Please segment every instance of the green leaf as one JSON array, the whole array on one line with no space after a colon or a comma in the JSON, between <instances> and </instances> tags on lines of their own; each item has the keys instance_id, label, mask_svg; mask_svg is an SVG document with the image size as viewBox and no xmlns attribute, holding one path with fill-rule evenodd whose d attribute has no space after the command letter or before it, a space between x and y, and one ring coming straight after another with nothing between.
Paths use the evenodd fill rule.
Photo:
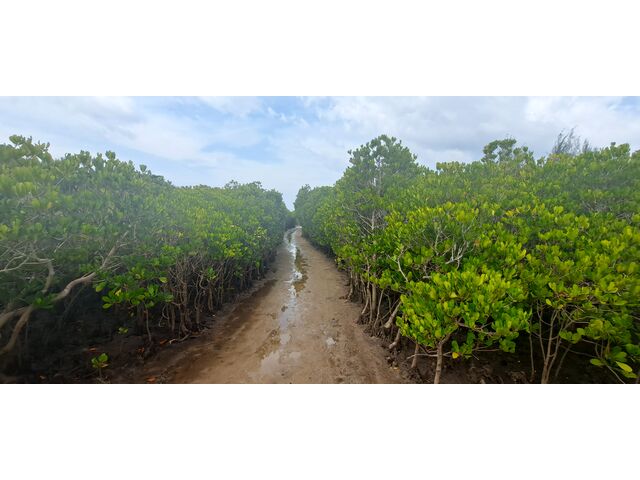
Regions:
<instances>
[{"instance_id":1,"label":"green leaf","mask_svg":"<svg viewBox=\"0 0 640 480\"><path fill-rule=\"evenodd\" d=\"M633 370L628 364L617 361L616 360L616 364L625 372L628 373L632 373L633 371Z\"/></svg>"}]
</instances>

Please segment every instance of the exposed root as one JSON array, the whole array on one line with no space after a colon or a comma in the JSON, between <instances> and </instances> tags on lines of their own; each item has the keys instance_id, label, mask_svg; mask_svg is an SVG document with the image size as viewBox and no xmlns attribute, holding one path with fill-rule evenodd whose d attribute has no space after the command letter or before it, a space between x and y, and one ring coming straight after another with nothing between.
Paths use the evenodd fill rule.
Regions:
<instances>
[{"instance_id":1,"label":"exposed root","mask_svg":"<svg viewBox=\"0 0 640 480\"><path fill-rule=\"evenodd\" d=\"M172 339L167 342L169 345L175 343L180 343L184 341L190 337L192 335L189 333L184 336L185 337Z\"/></svg>"},{"instance_id":2,"label":"exposed root","mask_svg":"<svg viewBox=\"0 0 640 480\"><path fill-rule=\"evenodd\" d=\"M384 328L387 329L391 328L392 325L400 306L400 302L399 300L397 304L386 323L385 322Z\"/></svg>"},{"instance_id":3,"label":"exposed root","mask_svg":"<svg viewBox=\"0 0 640 480\"><path fill-rule=\"evenodd\" d=\"M401 332L399 328L398 330L394 340L388 347L389 350L392 350L396 348L399 344L401 336Z\"/></svg>"},{"instance_id":4,"label":"exposed root","mask_svg":"<svg viewBox=\"0 0 640 480\"><path fill-rule=\"evenodd\" d=\"M419 344L417 341L415 344L415 348L413 358L411 365L412 370L413 369L417 368L417 364L419 349Z\"/></svg>"}]
</instances>

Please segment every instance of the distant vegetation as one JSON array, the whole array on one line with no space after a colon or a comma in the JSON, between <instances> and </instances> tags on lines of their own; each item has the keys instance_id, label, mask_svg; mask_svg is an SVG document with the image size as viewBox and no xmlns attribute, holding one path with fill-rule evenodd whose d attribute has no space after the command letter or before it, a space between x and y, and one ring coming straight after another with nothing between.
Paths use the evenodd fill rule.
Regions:
<instances>
[{"instance_id":1,"label":"distant vegetation","mask_svg":"<svg viewBox=\"0 0 640 480\"><path fill-rule=\"evenodd\" d=\"M481 160L471 163L440 163L434 171L418 165L415 156L395 138L380 136L350 153L350 165L333 187L300 188L294 210L306 236L319 246L334 253L351 278L351 296L360 298L364 305L362 316L373 332L394 340L389 348L395 348L403 336L415 342L414 365L420 355L435 358L435 382L439 383L444 361L461 362L475 355L528 348L531 358L531 379L545 383L557 379L567 355L606 370L618 382L635 382L639 373L640 351L640 152L631 153L628 144L594 149L570 133L559 136L551 156L536 159L531 151L510 139L495 141L485 146Z\"/></svg>"},{"instance_id":2,"label":"distant vegetation","mask_svg":"<svg viewBox=\"0 0 640 480\"><path fill-rule=\"evenodd\" d=\"M262 274L282 238L286 223L293 221L279 192L264 190L258 182L244 185L232 183L223 188L201 186L178 188L146 169L118 160L112 152L95 156L85 152L53 159L46 144L35 144L29 139L13 136L10 144L0 144L0 361L7 367L29 370L31 362L40 362L55 349L85 345L100 335L110 337L115 333L137 332L147 337L147 349L154 344L154 331L167 331L178 338L200 329L206 312L211 312ZM96 355L91 364L100 372L108 364L105 356Z\"/></svg>"}]
</instances>

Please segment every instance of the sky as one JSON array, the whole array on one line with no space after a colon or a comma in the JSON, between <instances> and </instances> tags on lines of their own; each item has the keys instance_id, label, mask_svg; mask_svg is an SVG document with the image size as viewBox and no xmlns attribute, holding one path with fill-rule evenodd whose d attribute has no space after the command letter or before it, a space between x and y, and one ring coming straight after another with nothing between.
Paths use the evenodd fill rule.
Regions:
<instances>
[{"instance_id":1,"label":"sky","mask_svg":"<svg viewBox=\"0 0 640 480\"><path fill-rule=\"evenodd\" d=\"M9 135L18 134L51 144L50 151L55 156L87 150L93 153L114 151L120 159L148 166L153 173L161 175L176 185L199 185L222 186L231 180L242 182L260 181L264 187L279 190L290 209L299 187L305 184L316 186L334 184L348 165L348 152L381 134L396 136L418 156L418 162L433 168L438 161L470 161L481 158L483 146L494 140L510 137L531 148L537 156L547 155L559 132L575 128L575 133L598 148L612 143L630 143L632 150L640 149L640 97L0 97L0 143L8 143Z\"/></svg>"}]
</instances>

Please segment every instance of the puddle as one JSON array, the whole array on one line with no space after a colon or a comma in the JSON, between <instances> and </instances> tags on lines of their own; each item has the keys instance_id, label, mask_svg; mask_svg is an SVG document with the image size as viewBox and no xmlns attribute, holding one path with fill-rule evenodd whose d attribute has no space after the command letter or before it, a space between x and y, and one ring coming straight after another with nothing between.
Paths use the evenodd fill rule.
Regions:
<instances>
[{"instance_id":1,"label":"puddle","mask_svg":"<svg viewBox=\"0 0 640 480\"><path fill-rule=\"evenodd\" d=\"M290 291L293 296L298 296L305 286L307 278L307 262L297 245L296 237L292 233L297 229L295 229L287 234L288 250L292 258L292 271L290 283L291 285Z\"/></svg>"},{"instance_id":2,"label":"puddle","mask_svg":"<svg viewBox=\"0 0 640 480\"><path fill-rule=\"evenodd\" d=\"M290 277L286 280L289 285L289 293L286 303L282 305L278 314L270 313L271 317L278 320L278 328L272 331L257 353L261 356L260 368L260 375L270 375L283 367L282 361L296 361L301 357L301 352L292 352L285 355L284 348L291 339L290 324L295 320L297 297L304 288L307 278L307 262L297 245L296 229L292 229L284 235L285 246L290 258Z\"/></svg>"},{"instance_id":3,"label":"puddle","mask_svg":"<svg viewBox=\"0 0 640 480\"><path fill-rule=\"evenodd\" d=\"M306 269L307 265L303 257L298 248L296 248L296 253L294 263L295 269L293 273L292 285L295 293L297 296L304 289L307 278Z\"/></svg>"},{"instance_id":4,"label":"puddle","mask_svg":"<svg viewBox=\"0 0 640 480\"><path fill-rule=\"evenodd\" d=\"M264 341L259 347L256 351L256 354L263 358L270 354L274 350L274 346L275 347L279 346L280 342L280 335L278 330L276 329L270 331L267 337Z\"/></svg>"},{"instance_id":5,"label":"puddle","mask_svg":"<svg viewBox=\"0 0 640 480\"><path fill-rule=\"evenodd\" d=\"M291 334L288 332L282 332L280 335L280 345L283 346L287 344L291 338Z\"/></svg>"},{"instance_id":6,"label":"puddle","mask_svg":"<svg viewBox=\"0 0 640 480\"><path fill-rule=\"evenodd\" d=\"M301 352L297 351L289 353L288 358L294 361L296 361L300 359L301 357Z\"/></svg>"},{"instance_id":7,"label":"puddle","mask_svg":"<svg viewBox=\"0 0 640 480\"><path fill-rule=\"evenodd\" d=\"M260 369L260 374L264 375L273 374L279 370L280 362L280 357L281 353L280 350L275 350L263 358L261 362Z\"/></svg>"}]
</instances>

